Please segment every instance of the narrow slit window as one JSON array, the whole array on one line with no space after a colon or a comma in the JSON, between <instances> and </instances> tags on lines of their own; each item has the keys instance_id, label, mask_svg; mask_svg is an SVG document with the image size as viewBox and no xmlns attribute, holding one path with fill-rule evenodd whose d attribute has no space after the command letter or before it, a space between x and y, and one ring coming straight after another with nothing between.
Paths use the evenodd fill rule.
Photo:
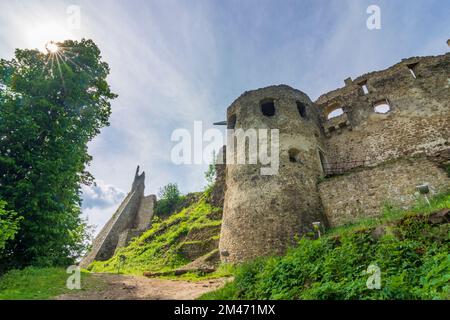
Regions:
<instances>
[{"instance_id":1,"label":"narrow slit window","mask_svg":"<svg viewBox=\"0 0 450 320\"><path fill-rule=\"evenodd\" d=\"M415 70L418 63L414 63L416 64L411 64L407 65L408 68L414 79L416 79L417 78Z\"/></svg>"},{"instance_id":2,"label":"narrow slit window","mask_svg":"<svg viewBox=\"0 0 450 320\"><path fill-rule=\"evenodd\" d=\"M368 89L366 84L362 85L362 88L363 92L365 95L369 93Z\"/></svg>"},{"instance_id":3,"label":"narrow slit window","mask_svg":"<svg viewBox=\"0 0 450 320\"><path fill-rule=\"evenodd\" d=\"M297 104L297 108L299 113L302 118L306 118L307 116L305 103L304 105L302 102L298 101L295 103Z\"/></svg>"},{"instance_id":4,"label":"narrow slit window","mask_svg":"<svg viewBox=\"0 0 450 320\"><path fill-rule=\"evenodd\" d=\"M367 85L367 81L363 81L365 82L360 83L360 86L362 90L364 95L367 95L369 92Z\"/></svg>"}]
</instances>

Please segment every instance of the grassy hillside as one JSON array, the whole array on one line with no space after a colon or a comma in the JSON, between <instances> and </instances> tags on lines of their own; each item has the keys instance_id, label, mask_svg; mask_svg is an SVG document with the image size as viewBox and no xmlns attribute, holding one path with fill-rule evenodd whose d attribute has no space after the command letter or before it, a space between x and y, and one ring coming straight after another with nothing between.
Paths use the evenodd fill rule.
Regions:
<instances>
[{"instance_id":1,"label":"grassy hillside","mask_svg":"<svg viewBox=\"0 0 450 320\"><path fill-rule=\"evenodd\" d=\"M339 228L330 232L318 240L303 239L284 256L265 258L237 267L235 271L235 281L227 284L223 289L203 295L202 299L450 299L450 225L447 218L440 220L430 213L443 208L450 208L450 193L433 198L431 207L423 203L407 211L387 209L382 219L363 221L356 225ZM379 267L381 274L381 289L369 289L366 284L371 274L366 273L370 264Z\"/></svg>"},{"instance_id":2,"label":"grassy hillside","mask_svg":"<svg viewBox=\"0 0 450 320\"><path fill-rule=\"evenodd\" d=\"M113 257L107 261L101 262L94 262L88 269L94 272L119 272L133 274L141 274L146 271L158 272L173 270L190 262L195 258L196 253L215 249L219 237L221 221L221 209L214 207L208 203L210 192L206 191L199 200L166 219L153 221L151 229L131 242L127 247L119 249Z\"/></svg>"}]
</instances>

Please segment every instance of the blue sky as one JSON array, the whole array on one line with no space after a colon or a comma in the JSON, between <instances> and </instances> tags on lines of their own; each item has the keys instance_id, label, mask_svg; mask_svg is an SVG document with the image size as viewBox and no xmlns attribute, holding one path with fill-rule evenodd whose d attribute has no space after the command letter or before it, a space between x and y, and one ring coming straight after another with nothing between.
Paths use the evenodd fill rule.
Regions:
<instances>
[{"instance_id":1,"label":"blue sky","mask_svg":"<svg viewBox=\"0 0 450 320\"><path fill-rule=\"evenodd\" d=\"M99 185L94 188L85 188L84 212L91 223L102 226L112 214L125 193L129 191L136 165L140 164L146 172L147 193L156 193L160 187L170 182L177 182L183 192L198 191L205 186L203 175L207 165L175 166L170 159L170 151L174 144L170 139L171 133L178 128L192 129L194 120L203 120L205 130L215 121L224 120L227 106L244 91L275 84L287 84L305 92L314 100L321 94L342 86L344 79L388 67L406 57L443 54L448 51L447 40L450 36L450 1L396 0L381 1L371 0L327 1L323 0L293 1L256 0L124 1L103 0L91 1L22 1L0 0L0 58L11 58L15 48L41 47L46 41L67 38L92 38L102 50L103 57L111 66L110 84L119 97L112 105L111 125L89 144L89 150L94 159L90 168ZM381 30L370 30L366 27L367 7L374 4L381 8ZM80 6L80 29L67 29L67 8L71 5Z\"/></svg>"}]
</instances>

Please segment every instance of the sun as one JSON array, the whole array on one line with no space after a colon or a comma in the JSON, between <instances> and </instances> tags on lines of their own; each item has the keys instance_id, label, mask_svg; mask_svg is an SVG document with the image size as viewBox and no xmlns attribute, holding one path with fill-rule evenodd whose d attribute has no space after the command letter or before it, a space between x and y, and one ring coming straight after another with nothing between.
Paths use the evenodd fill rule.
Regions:
<instances>
[{"instance_id":1,"label":"sun","mask_svg":"<svg viewBox=\"0 0 450 320\"><path fill-rule=\"evenodd\" d=\"M57 43L72 39L73 40L76 38L73 32L67 28L67 26L62 22L56 21L51 22L41 23L30 23L22 28L22 32L24 33L24 38L26 42L26 46L29 48L36 48L44 53L49 53L53 54L57 53L61 49L55 44Z\"/></svg>"},{"instance_id":2,"label":"sun","mask_svg":"<svg viewBox=\"0 0 450 320\"><path fill-rule=\"evenodd\" d=\"M47 44L45 46L46 49L49 53L54 54L58 52L59 51L59 47L55 42L51 41L49 42L47 42Z\"/></svg>"}]
</instances>

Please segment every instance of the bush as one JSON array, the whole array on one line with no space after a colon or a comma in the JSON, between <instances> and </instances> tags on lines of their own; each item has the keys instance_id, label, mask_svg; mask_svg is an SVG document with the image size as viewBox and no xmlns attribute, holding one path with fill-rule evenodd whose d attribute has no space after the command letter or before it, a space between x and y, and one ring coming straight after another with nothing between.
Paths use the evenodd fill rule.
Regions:
<instances>
[{"instance_id":1,"label":"bush","mask_svg":"<svg viewBox=\"0 0 450 320\"><path fill-rule=\"evenodd\" d=\"M160 199L158 200L156 205L155 210L156 215L166 217L174 213L180 203L183 199L179 190L178 185L173 183L169 183L160 190L159 195Z\"/></svg>"},{"instance_id":2,"label":"bush","mask_svg":"<svg viewBox=\"0 0 450 320\"><path fill-rule=\"evenodd\" d=\"M216 156L214 152L213 151L212 157L212 161L209 165L207 171L204 173L206 181L207 181L207 188L213 186L215 182L217 176L216 165Z\"/></svg>"}]
</instances>

